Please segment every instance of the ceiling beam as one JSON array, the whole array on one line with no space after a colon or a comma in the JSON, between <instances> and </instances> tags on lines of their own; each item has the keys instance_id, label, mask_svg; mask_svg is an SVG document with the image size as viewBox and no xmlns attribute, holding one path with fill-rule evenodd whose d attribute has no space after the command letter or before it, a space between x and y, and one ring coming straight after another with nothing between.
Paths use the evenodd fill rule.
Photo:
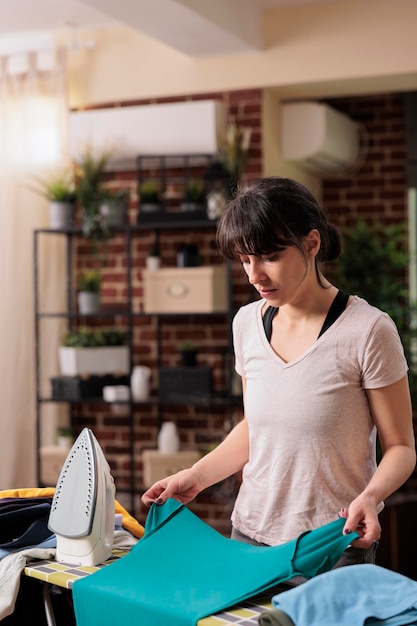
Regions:
<instances>
[{"instance_id":1,"label":"ceiling beam","mask_svg":"<svg viewBox=\"0 0 417 626\"><path fill-rule=\"evenodd\" d=\"M190 56L200 56L222 54L230 54L251 51L261 48L261 14L260 9L255 0L137 0L117 0L86 0L87 4L125 24Z\"/></svg>"}]
</instances>

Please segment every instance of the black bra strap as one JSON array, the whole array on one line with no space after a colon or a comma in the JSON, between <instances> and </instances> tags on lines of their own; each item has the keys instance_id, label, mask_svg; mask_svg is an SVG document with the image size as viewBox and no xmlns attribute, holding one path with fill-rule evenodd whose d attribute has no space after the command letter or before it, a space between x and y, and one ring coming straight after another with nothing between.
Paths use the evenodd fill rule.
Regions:
<instances>
[{"instance_id":1,"label":"black bra strap","mask_svg":"<svg viewBox=\"0 0 417 626\"><path fill-rule=\"evenodd\" d=\"M278 307L269 306L266 310L263 317L263 324L266 336L268 340L268 342L270 342L272 333L272 322L277 310L278 310Z\"/></svg>"},{"instance_id":2,"label":"black bra strap","mask_svg":"<svg viewBox=\"0 0 417 626\"><path fill-rule=\"evenodd\" d=\"M349 298L349 294L340 290L339 290L332 303L326 317L320 332L318 338L333 324L345 309ZM266 336L270 343L272 332L272 322L278 308L277 307L269 306L266 310L263 317L263 324Z\"/></svg>"},{"instance_id":3,"label":"black bra strap","mask_svg":"<svg viewBox=\"0 0 417 626\"><path fill-rule=\"evenodd\" d=\"M320 332L318 338L333 324L345 309L349 298L349 294L340 290L339 290L332 303L324 322Z\"/></svg>"}]
</instances>

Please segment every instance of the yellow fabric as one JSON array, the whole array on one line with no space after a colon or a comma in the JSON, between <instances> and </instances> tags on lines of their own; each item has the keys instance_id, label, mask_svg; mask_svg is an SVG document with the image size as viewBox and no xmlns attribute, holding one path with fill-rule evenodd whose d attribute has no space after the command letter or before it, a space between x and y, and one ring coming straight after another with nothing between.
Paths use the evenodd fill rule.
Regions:
<instances>
[{"instance_id":1,"label":"yellow fabric","mask_svg":"<svg viewBox=\"0 0 417 626\"><path fill-rule=\"evenodd\" d=\"M56 488L50 487L46 488L24 488L18 489L0 490L0 498L14 498L25 497L29 498L44 497L53 497ZM144 527L115 499L115 513L122 514L122 526L136 537L141 538L144 534Z\"/></svg>"}]
</instances>

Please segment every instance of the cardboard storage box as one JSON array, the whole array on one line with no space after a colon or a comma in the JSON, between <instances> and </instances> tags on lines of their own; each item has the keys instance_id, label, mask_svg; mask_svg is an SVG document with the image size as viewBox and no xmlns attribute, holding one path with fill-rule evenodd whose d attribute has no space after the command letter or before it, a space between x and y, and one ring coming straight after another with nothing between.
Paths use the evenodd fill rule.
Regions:
<instances>
[{"instance_id":1,"label":"cardboard storage box","mask_svg":"<svg viewBox=\"0 0 417 626\"><path fill-rule=\"evenodd\" d=\"M153 271L145 269L143 273L144 289L144 313L200 313L226 312L228 303L227 284L227 275L226 266L212 266L177 268L164 268Z\"/></svg>"},{"instance_id":2,"label":"cardboard storage box","mask_svg":"<svg viewBox=\"0 0 417 626\"><path fill-rule=\"evenodd\" d=\"M153 483L174 473L189 467L198 461L201 456L200 452L195 450L187 451L181 451L170 454L161 454L158 450L150 449L143 451L143 464L144 484L145 488L150 487Z\"/></svg>"},{"instance_id":3,"label":"cardboard storage box","mask_svg":"<svg viewBox=\"0 0 417 626\"><path fill-rule=\"evenodd\" d=\"M70 446L68 449L58 446L44 446L40 448L40 473L41 483L46 486L55 486L59 477L62 468L70 451Z\"/></svg>"}]
</instances>

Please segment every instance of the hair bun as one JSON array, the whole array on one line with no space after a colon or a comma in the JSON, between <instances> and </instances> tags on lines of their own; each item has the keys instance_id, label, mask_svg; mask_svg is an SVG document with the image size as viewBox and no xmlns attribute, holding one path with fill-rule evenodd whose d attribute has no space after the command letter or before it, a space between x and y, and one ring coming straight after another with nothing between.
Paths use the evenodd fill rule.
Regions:
<instances>
[{"instance_id":1,"label":"hair bun","mask_svg":"<svg viewBox=\"0 0 417 626\"><path fill-rule=\"evenodd\" d=\"M328 222L326 230L326 237L325 241L322 241L322 245L320 253L320 260L324 262L330 262L336 260L340 255L342 251L342 244L343 240L341 231L337 226L333 224Z\"/></svg>"}]
</instances>

